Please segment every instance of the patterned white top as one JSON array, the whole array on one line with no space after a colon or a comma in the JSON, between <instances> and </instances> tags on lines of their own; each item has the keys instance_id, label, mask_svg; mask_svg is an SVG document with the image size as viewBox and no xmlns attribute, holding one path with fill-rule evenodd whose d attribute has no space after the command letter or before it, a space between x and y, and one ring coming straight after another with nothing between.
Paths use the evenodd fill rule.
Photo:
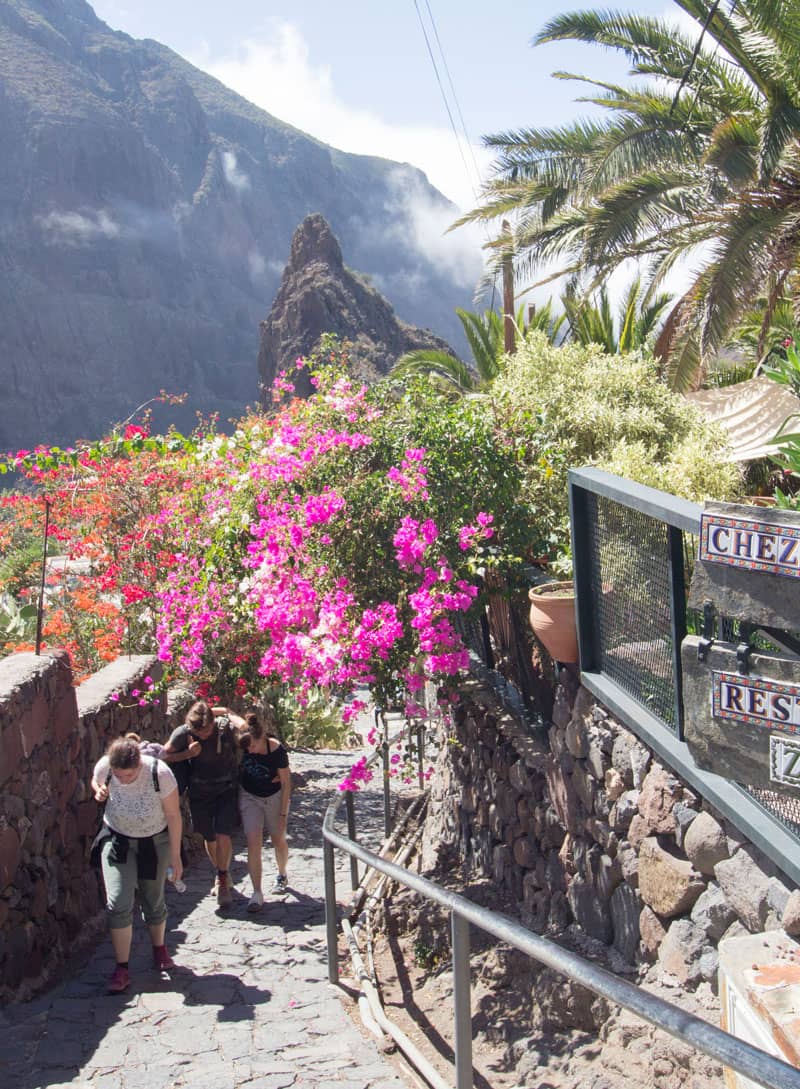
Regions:
<instances>
[{"instance_id":1,"label":"patterned white top","mask_svg":"<svg viewBox=\"0 0 800 1089\"><path fill-rule=\"evenodd\" d=\"M165 828L166 822L161 799L168 796L178 788L175 778L167 764L152 757L142 755L138 776L129 784L121 783L113 773L108 783L109 797L105 805L104 822L113 830L127 836L142 838L154 835ZM107 756L103 756L94 768L94 781L99 785L105 785L109 771L109 761ZM159 787L159 793L154 789L152 767L156 762Z\"/></svg>"}]
</instances>

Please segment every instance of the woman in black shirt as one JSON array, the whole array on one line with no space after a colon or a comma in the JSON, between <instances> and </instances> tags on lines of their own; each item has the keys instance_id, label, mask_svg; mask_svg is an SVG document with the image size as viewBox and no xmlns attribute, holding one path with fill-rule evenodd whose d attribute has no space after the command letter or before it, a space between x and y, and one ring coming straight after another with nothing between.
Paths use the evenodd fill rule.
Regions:
<instances>
[{"instance_id":1,"label":"woman in black shirt","mask_svg":"<svg viewBox=\"0 0 800 1089\"><path fill-rule=\"evenodd\" d=\"M291 782L287 752L279 740L271 734L270 723L261 722L256 714L251 712L245 716L245 732L239 736L243 751L239 774L239 804L242 823L247 839L248 868L253 887L253 891L247 910L254 913L263 907L262 878L263 831L266 824L276 856L277 873L272 893L284 894L288 886L287 874L288 850L286 834ZM271 721L271 713L269 709L267 713Z\"/></svg>"}]
</instances>

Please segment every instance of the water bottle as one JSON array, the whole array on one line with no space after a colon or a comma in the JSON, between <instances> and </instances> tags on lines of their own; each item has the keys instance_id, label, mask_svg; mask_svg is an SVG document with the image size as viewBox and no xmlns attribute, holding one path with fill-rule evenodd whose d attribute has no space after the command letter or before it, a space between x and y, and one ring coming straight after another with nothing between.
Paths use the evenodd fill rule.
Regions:
<instances>
[{"instance_id":1,"label":"water bottle","mask_svg":"<svg viewBox=\"0 0 800 1089\"><path fill-rule=\"evenodd\" d=\"M186 888L185 884L181 879L175 880L173 867L170 865L167 869L166 874L167 880L172 883L176 892L181 893L185 892Z\"/></svg>"}]
</instances>

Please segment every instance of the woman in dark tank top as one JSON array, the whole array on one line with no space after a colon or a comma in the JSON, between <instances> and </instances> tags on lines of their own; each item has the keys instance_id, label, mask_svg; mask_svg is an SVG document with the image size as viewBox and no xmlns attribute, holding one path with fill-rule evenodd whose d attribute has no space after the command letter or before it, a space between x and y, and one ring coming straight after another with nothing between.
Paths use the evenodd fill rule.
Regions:
<instances>
[{"instance_id":1,"label":"woman in dark tank top","mask_svg":"<svg viewBox=\"0 0 800 1089\"><path fill-rule=\"evenodd\" d=\"M288 758L285 748L273 734L274 714L269 707L262 722L253 711L245 716L245 730L239 737L243 752L239 770L239 802L242 824L247 838L248 870L254 888L247 910L254 913L263 907L262 877L262 859L263 835L265 826L270 836L275 854L277 872L272 892L277 895L284 894L288 887L287 871L288 849L286 834L291 782Z\"/></svg>"}]
</instances>

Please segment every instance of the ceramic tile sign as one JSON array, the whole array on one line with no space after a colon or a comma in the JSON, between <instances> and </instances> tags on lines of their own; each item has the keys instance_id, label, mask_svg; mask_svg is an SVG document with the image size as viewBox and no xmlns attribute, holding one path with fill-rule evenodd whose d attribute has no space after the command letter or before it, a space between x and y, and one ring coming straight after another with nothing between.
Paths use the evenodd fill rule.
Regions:
<instances>
[{"instance_id":1,"label":"ceramic tile sign","mask_svg":"<svg viewBox=\"0 0 800 1089\"><path fill-rule=\"evenodd\" d=\"M688 603L691 608L702 609L704 601L711 601L720 614L788 631L800 630L800 512L708 501L703 509L697 561L692 579Z\"/></svg>"},{"instance_id":2,"label":"ceramic tile sign","mask_svg":"<svg viewBox=\"0 0 800 1089\"><path fill-rule=\"evenodd\" d=\"M699 636L687 636L682 645L685 740L695 761L700 767L742 784L800 796L800 659L753 652L748 674L739 673L735 644L718 641L712 644L705 661L698 661Z\"/></svg>"}]
</instances>

